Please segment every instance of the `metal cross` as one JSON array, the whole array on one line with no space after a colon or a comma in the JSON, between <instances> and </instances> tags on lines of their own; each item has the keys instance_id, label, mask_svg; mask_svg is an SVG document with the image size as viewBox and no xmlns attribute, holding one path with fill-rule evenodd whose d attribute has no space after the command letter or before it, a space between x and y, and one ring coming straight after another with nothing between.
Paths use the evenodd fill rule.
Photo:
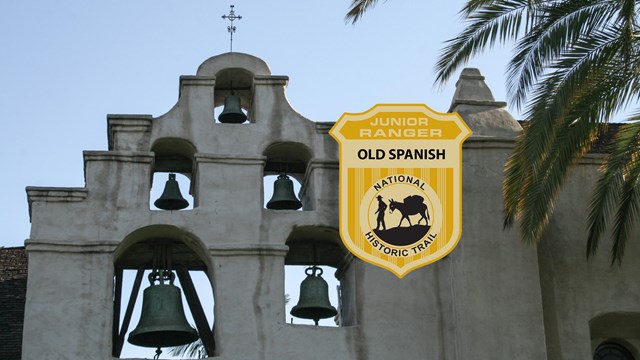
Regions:
<instances>
[{"instance_id":1,"label":"metal cross","mask_svg":"<svg viewBox=\"0 0 640 360\"><path fill-rule=\"evenodd\" d=\"M235 14L234 9L234 5L230 5L230 11L228 15L222 15L222 19L229 19L230 23L231 24L227 27L229 34L230 32L230 52L232 52L233 37L233 33L236 31L236 27L233 25L233 21L237 19L238 20L242 19L242 16L236 15Z\"/></svg>"}]
</instances>

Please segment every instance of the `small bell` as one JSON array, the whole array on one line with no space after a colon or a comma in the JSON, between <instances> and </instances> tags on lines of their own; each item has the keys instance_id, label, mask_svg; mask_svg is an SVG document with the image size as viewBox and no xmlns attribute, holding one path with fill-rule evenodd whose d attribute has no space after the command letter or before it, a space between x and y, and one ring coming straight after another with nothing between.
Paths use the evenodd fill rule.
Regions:
<instances>
[{"instance_id":1,"label":"small bell","mask_svg":"<svg viewBox=\"0 0 640 360\"><path fill-rule=\"evenodd\" d=\"M230 123L239 124L244 122L247 120L247 116L244 113L241 108L241 101L239 97L232 94L225 98L224 105L224 109L217 119L222 123Z\"/></svg>"},{"instance_id":2,"label":"small bell","mask_svg":"<svg viewBox=\"0 0 640 360\"><path fill-rule=\"evenodd\" d=\"M293 307L290 313L296 317L314 320L317 326L319 319L334 317L338 312L331 304L329 300L328 289L328 284L321 276L323 272L321 268L314 266L306 269L305 272L308 276L302 282L300 286L300 297L297 305Z\"/></svg>"},{"instance_id":3,"label":"small bell","mask_svg":"<svg viewBox=\"0 0 640 360\"><path fill-rule=\"evenodd\" d=\"M180 191L178 182L174 179L176 178L175 174L169 174L169 179L166 181L164 190L160 198L159 198L153 203L157 208L165 210L178 210L186 208L189 204L188 201L183 198Z\"/></svg>"},{"instance_id":4,"label":"small bell","mask_svg":"<svg viewBox=\"0 0 640 360\"><path fill-rule=\"evenodd\" d=\"M136 328L129 334L128 341L133 345L156 348L171 347L192 343L199 338L198 332L190 326L186 319L182 302L180 289L173 285L175 275L169 271L163 271L161 276L158 276L158 272L154 271L149 276L150 286L144 290L142 308L139 322ZM168 279L170 284L164 284L164 279ZM155 280L160 280L160 284L155 284Z\"/></svg>"},{"instance_id":5,"label":"small bell","mask_svg":"<svg viewBox=\"0 0 640 360\"><path fill-rule=\"evenodd\" d=\"M266 206L268 209L281 210L296 210L302 207L302 203L299 201L294 193L293 186L293 182L287 175L281 174L274 183L274 187L273 196Z\"/></svg>"}]
</instances>

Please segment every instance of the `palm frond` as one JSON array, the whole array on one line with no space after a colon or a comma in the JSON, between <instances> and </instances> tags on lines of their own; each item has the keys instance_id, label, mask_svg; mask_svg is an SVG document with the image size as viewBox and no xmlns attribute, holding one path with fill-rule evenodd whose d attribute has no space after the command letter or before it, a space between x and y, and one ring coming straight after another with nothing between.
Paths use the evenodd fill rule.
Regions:
<instances>
[{"instance_id":1,"label":"palm frond","mask_svg":"<svg viewBox=\"0 0 640 360\"><path fill-rule=\"evenodd\" d=\"M611 264L616 262L620 263L633 226L635 221L638 217L638 212L640 205L640 162L638 158L639 155L637 151L630 157L625 174L625 180L619 195L620 203L614 219L613 238L613 243L611 251Z\"/></svg>"},{"instance_id":2,"label":"palm frond","mask_svg":"<svg viewBox=\"0 0 640 360\"><path fill-rule=\"evenodd\" d=\"M490 6L497 3L504 2L501 0L468 0L460 12L461 17L469 17L471 14L484 7ZM528 0L529 5L530 9L534 9L539 5L545 2L545 0Z\"/></svg>"},{"instance_id":3,"label":"palm frond","mask_svg":"<svg viewBox=\"0 0 640 360\"><path fill-rule=\"evenodd\" d=\"M505 229L513 226L518 213L518 206L522 189L527 173L526 156L522 153L524 149L523 143L526 139L526 133L528 130L528 126L525 126L523 132L517 137L514 150L509 157L505 165L505 168L502 187L503 191L504 209L504 221L503 226Z\"/></svg>"},{"instance_id":4,"label":"palm frond","mask_svg":"<svg viewBox=\"0 0 640 360\"><path fill-rule=\"evenodd\" d=\"M507 69L509 99L518 109L525 108L525 116L529 121L521 135L517 138L514 149L506 163L503 184L504 210L504 226L509 227L518 220L522 240L531 243L538 241L551 216L561 189L573 164L588 151L599 133L611 118L631 104L640 101L640 27L638 23L637 0L552 0L548 1L484 0L468 0L460 13L469 23L459 36L446 42L435 67L437 75L436 84L444 84L456 70L473 56L499 43L516 40L516 51ZM640 211L640 126L635 124L620 134L619 144L603 166L603 172L590 203L587 255L591 256L596 251L599 240L606 231L608 223L613 217L613 233L612 262L620 261L633 224ZM634 118L640 119L640 112Z\"/></svg>"},{"instance_id":5,"label":"palm frond","mask_svg":"<svg viewBox=\"0 0 640 360\"><path fill-rule=\"evenodd\" d=\"M586 254L588 258L596 253L601 238L608 226L608 220L619 198L619 193L623 180L623 173L624 165L628 156L627 151L630 149L628 141L622 141L619 132L616 137L617 147L607 158L600 169L601 175L598 180L590 201L588 220L589 225ZM619 148L624 145L624 148Z\"/></svg>"},{"instance_id":6,"label":"palm frond","mask_svg":"<svg viewBox=\"0 0 640 360\"><path fill-rule=\"evenodd\" d=\"M485 7L491 5L497 1L495 0L468 0L464 6L462 10L460 10L460 15L463 17L468 17L473 13L479 9L483 7Z\"/></svg>"},{"instance_id":7,"label":"palm frond","mask_svg":"<svg viewBox=\"0 0 640 360\"><path fill-rule=\"evenodd\" d=\"M200 359L201 358L206 358L207 356L206 350L200 338L198 340L189 344L178 346L171 348L169 352L173 356L177 356Z\"/></svg>"},{"instance_id":8,"label":"palm frond","mask_svg":"<svg viewBox=\"0 0 640 360\"><path fill-rule=\"evenodd\" d=\"M587 257L595 255L601 238L608 227L608 221L612 215L616 204L621 203L616 213L614 236L614 241L611 254L612 263L621 260L628 236L628 232L637 215L637 209L629 201L638 201L637 195L638 189L637 175L640 171L640 165L637 160L640 155L640 123L634 122L623 126L616 135L614 148L601 167L602 174L598 181L590 202L589 223L589 233L587 245ZM628 119L634 121L640 120L640 112Z\"/></svg>"},{"instance_id":9,"label":"palm frond","mask_svg":"<svg viewBox=\"0 0 640 360\"><path fill-rule=\"evenodd\" d=\"M527 147L525 155L533 163L549 150L550 137L553 133L553 122L581 109L575 109L578 102L585 98L589 98L584 108L593 110L597 107L599 115L606 118L618 109L616 105L619 93L623 92L622 96L629 95L624 91L629 88L625 86L614 88L613 92L605 86L624 85L628 80L625 76L619 73L619 64L615 61L618 51L621 46L618 38L613 33L595 32L588 38L577 44L568 52L562 54L562 58L556 60L555 72L545 76L542 80L538 82L532 96L531 103L527 110L526 117L530 119L530 128L527 134L528 139L523 145ZM599 121L598 117L594 115L594 121Z\"/></svg>"},{"instance_id":10,"label":"palm frond","mask_svg":"<svg viewBox=\"0 0 640 360\"><path fill-rule=\"evenodd\" d=\"M353 24L360 20L364 13L368 10L372 8L377 4L378 0L352 0L349 10L345 16L345 22L350 22Z\"/></svg>"},{"instance_id":11,"label":"palm frond","mask_svg":"<svg viewBox=\"0 0 640 360\"><path fill-rule=\"evenodd\" d=\"M631 93L633 86L625 72L620 72L621 44L625 41L624 36L615 36L619 32L597 32L587 39L581 39L571 51L562 54L563 58L557 61L557 71L547 76L537 86L529 113L531 121L522 141L517 142L513 157L520 157L520 161L527 166L519 173L514 173L509 166L514 166L514 161L508 162L505 177L505 224L513 223L514 212L521 221L520 226L521 237L526 242L534 242L538 240L552 213L557 197L572 164L586 152L597 135L597 123L605 121L623 106Z\"/></svg>"},{"instance_id":12,"label":"palm frond","mask_svg":"<svg viewBox=\"0 0 640 360\"><path fill-rule=\"evenodd\" d=\"M511 40L515 40L523 29L522 24L523 19L531 8L531 0L510 0L506 1L492 1L476 9L468 16L469 24L467 28L460 33L458 37L447 41L436 63L436 84L443 85L461 65L467 62L472 56L497 43L504 43Z\"/></svg>"},{"instance_id":13,"label":"palm frond","mask_svg":"<svg viewBox=\"0 0 640 360\"><path fill-rule=\"evenodd\" d=\"M503 181L503 198L505 211L504 228L511 226L520 215L522 207L522 201L526 196L526 189L531 186L531 181L536 178L540 162L543 161L551 146L555 130L554 125L555 118L543 110L552 106L546 103L541 95L537 106L541 109L536 112L537 116L530 119L523 132L517 139L513 151L505 165L505 175ZM542 84L548 87L547 92L553 92L553 87L551 83Z\"/></svg>"},{"instance_id":14,"label":"palm frond","mask_svg":"<svg viewBox=\"0 0 640 360\"><path fill-rule=\"evenodd\" d=\"M569 167L575 163L581 156L589 150L598 127L587 119L573 120L556 121L555 137L550 150L536 171L531 172L525 183L522 191L528 195L522 197L519 210L520 216L520 231L522 239L529 244L538 241L551 216L557 198L567 176Z\"/></svg>"},{"instance_id":15,"label":"palm frond","mask_svg":"<svg viewBox=\"0 0 640 360\"><path fill-rule=\"evenodd\" d=\"M544 4L544 16L538 16L539 23L519 40L515 48L516 52L507 68L507 86L510 103L519 109L524 106L527 95L540 78L553 65L553 61L569 48L584 34L601 29L612 15L612 8L600 1L591 0L587 1L573 1L558 3Z\"/></svg>"}]
</instances>

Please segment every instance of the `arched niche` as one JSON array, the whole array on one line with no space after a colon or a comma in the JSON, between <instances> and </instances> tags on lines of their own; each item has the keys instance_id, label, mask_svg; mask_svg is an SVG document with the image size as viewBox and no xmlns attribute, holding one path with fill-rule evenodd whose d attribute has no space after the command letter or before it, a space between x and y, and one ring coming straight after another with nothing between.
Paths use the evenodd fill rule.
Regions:
<instances>
[{"instance_id":1,"label":"arched niche","mask_svg":"<svg viewBox=\"0 0 640 360\"><path fill-rule=\"evenodd\" d=\"M213 56L201 64L198 68L196 75L204 77L214 76L221 70L229 68L242 68L256 75L271 75L271 71L266 63L261 59L253 55L239 52L229 52Z\"/></svg>"},{"instance_id":2,"label":"arched niche","mask_svg":"<svg viewBox=\"0 0 640 360\"><path fill-rule=\"evenodd\" d=\"M181 173L190 178L193 171L193 161L196 150L195 146L187 140L178 138L162 138L155 141L150 149L155 155L153 172L172 172Z\"/></svg>"},{"instance_id":3,"label":"arched niche","mask_svg":"<svg viewBox=\"0 0 640 360\"><path fill-rule=\"evenodd\" d=\"M632 359L640 359L640 312L612 312L599 315L591 319L589 323L592 350L594 355L594 359L601 359L603 355L610 353L623 354L627 351L632 357ZM617 347L619 351L615 351Z\"/></svg>"},{"instance_id":4,"label":"arched niche","mask_svg":"<svg viewBox=\"0 0 640 360\"><path fill-rule=\"evenodd\" d=\"M302 226L293 228L286 241L289 250L285 258L285 270L287 293L291 295L290 302L286 305L288 315L291 308L297 304L299 286L306 276L306 267L317 266L321 268L323 272L322 276L328 285L331 304L337 309L338 315L333 319L325 319L320 321L320 325L329 326L349 326L355 324L355 282L351 265L352 256L343 245L337 229L325 226ZM300 319L291 317L291 323L313 325L313 320Z\"/></svg>"},{"instance_id":5,"label":"arched niche","mask_svg":"<svg viewBox=\"0 0 640 360\"><path fill-rule=\"evenodd\" d=\"M256 122L252 117L252 112L253 94L254 90L253 86L254 74L246 69L240 68L226 68L219 71L215 74L216 79L214 93L214 114L216 122L220 113L222 112L225 99L232 94L240 98L240 105L247 116L249 122Z\"/></svg>"},{"instance_id":6,"label":"arched niche","mask_svg":"<svg viewBox=\"0 0 640 360\"><path fill-rule=\"evenodd\" d=\"M165 183L168 178L168 174L180 174L177 178L180 185L181 193L188 202L191 208L197 206L197 200L193 194L193 170L194 156L196 152L196 147L190 142L184 139L168 137L156 140L151 147L151 151L154 152L154 162L150 187L152 192L150 208L155 209L153 203L162 193Z\"/></svg>"},{"instance_id":7,"label":"arched niche","mask_svg":"<svg viewBox=\"0 0 640 360\"><path fill-rule=\"evenodd\" d=\"M312 156L309 148L305 144L294 142L278 142L270 144L264 151L263 154L266 158L265 166L263 172L263 182L265 186L264 193L265 197L264 202L267 203L271 197L271 188L280 174L285 174L290 177L294 183L294 191L300 189L304 178L307 166ZM301 192L297 191L296 196ZM302 208L305 209L304 202Z\"/></svg>"},{"instance_id":8,"label":"arched niche","mask_svg":"<svg viewBox=\"0 0 640 360\"><path fill-rule=\"evenodd\" d=\"M336 229L324 226L301 226L293 229L286 241L286 245L290 247L285 259L285 264L290 265L313 265L313 264L330 266L337 269L341 267L349 253L342 243L339 233Z\"/></svg>"},{"instance_id":9,"label":"arched niche","mask_svg":"<svg viewBox=\"0 0 640 360\"><path fill-rule=\"evenodd\" d=\"M215 356L215 343L212 330L213 326L207 318L214 320L214 288L211 280L213 265L201 240L190 233L171 225L151 225L137 230L126 236L113 254L114 272L113 345L113 357L120 358L127 339L127 334L134 329L140 317L133 310L142 306L142 290L150 286L146 277L154 265L154 252L158 244L164 244L170 255L172 272L176 275L176 285L181 288L181 293L186 302L184 306L186 314L192 316L202 344L209 356ZM131 289L125 289L127 271L131 276ZM201 274L195 278L201 280L194 283L192 276ZM213 301L202 301L206 298Z\"/></svg>"},{"instance_id":10,"label":"arched niche","mask_svg":"<svg viewBox=\"0 0 640 360\"><path fill-rule=\"evenodd\" d=\"M312 157L312 153L308 146L302 143L296 142L278 142L270 144L263 152L263 156L267 157L264 170L265 175L277 175L284 172L288 175L294 178L300 182L302 182L308 164Z\"/></svg>"},{"instance_id":11,"label":"arched niche","mask_svg":"<svg viewBox=\"0 0 640 360\"><path fill-rule=\"evenodd\" d=\"M191 270L206 270L212 268L206 248L198 237L177 227L170 225L152 225L138 229L127 235L116 249L114 253L114 265L122 267L136 268L141 264L149 264L152 259L152 254L147 253L149 243L159 239L168 239L176 242L177 244L174 248L174 262L177 266L182 265L187 267Z\"/></svg>"}]
</instances>

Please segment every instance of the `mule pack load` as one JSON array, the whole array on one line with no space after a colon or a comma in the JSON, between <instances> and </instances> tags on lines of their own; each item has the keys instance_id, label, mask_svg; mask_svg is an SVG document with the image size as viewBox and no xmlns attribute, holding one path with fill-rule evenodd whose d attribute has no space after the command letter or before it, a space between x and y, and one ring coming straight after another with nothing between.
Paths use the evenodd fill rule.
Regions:
<instances>
[{"instance_id":1,"label":"mule pack load","mask_svg":"<svg viewBox=\"0 0 640 360\"><path fill-rule=\"evenodd\" d=\"M399 228L405 218L411 227L412 226L411 221L409 217L411 215L419 214L422 216L418 221L418 225L423 218L425 221L426 225L428 225L430 219L428 211L427 206L424 202L424 198L419 195L410 195L412 196L405 197L403 202L397 202L390 198L390 211L392 214L394 210L397 209L401 212L402 216L398 226Z\"/></svg>"},{"instance_id":2,"label":"mule pack load","mask_svg":"<svg viewBox=\"0 0 640 360\"><path fill-rule=\"evenodd\" d=\"M422 196L418 195L411 195L409 196L404 198L404 204L408 206L410 210L414 208L417 209L421 208L420 205L424 203L424 199Z\"/></svg>"}]
</instances>

